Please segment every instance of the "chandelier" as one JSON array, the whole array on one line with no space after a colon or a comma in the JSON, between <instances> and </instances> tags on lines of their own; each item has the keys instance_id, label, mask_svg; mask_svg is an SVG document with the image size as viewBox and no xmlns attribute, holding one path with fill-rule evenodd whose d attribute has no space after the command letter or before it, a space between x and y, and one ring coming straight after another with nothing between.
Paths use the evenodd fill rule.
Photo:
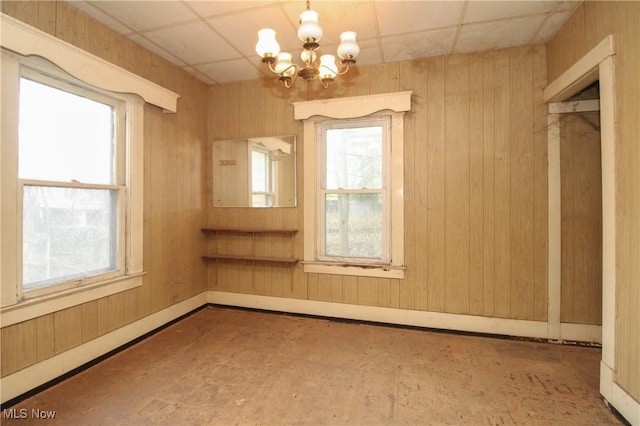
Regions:
<instances>
[{"instance_id":1,"label":"chandelier","mask_svg":"<svg viewBox=\"0 0 640 426\"><path fill-rule=\"evenodd\" d=\"M298 37L303 44L303 49L301 53L302 66L292 63L292 54L285 52L280 52L280 48L276 38L275 30L268 28L261 29L258 33L258 41L256 45L256 51L261 57L263 63L267 64L270 70L279 76L279 80L288 88L292 87L298 77L308 81L319 80L323 88L327 88L334 80L336 76L345 74L351 65L356 63L355 59L361 50L356 41L356 32L348 31L341 33L337 52L341 64L337 66L335 56L330 54L323 55L317 60L317 52L323 32L318 23L318 13L310 9L310 0L306 1L306 10L300 14L300 26L297 33Z\"/></svg>"}]
</instances>

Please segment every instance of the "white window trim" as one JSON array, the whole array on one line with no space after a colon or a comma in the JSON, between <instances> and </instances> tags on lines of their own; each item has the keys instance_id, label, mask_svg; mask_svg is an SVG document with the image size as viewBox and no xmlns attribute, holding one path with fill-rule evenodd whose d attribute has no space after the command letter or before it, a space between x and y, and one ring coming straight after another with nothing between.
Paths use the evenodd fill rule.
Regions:
<instances>
[{"instance_id":1,"label":"white window trim","mask_svg":"<svg viewBox=\"0 0 640 426\"><path fill-rule=\"evenodd\" d=\"M143 269L143 242L144 104L132 96L125 96L127 136L126 140L127 162L126 184L127 188L125 255L126 259L124 275L29 299L18 300L17 286L20 281L18 242L21 233L15 231L19 222L16 209L17 195L18 116L17 105L2 104L1 138L3 142L1 147L0 198L2 205L0 212L0 306L0 322L4 327L134 288L142 285ZM19 54L13 55L3 51L1 67L3 97L7 96L17 100L20 71L20 55L27 57L33 55L45 58L63 70L89 84L116 93L132 93L168 112L175 112L179 95L32 27L2 13L0 47Z\"/></svg>"},{"instance_id":2,"label":"white window trim","mask_svg":"<svg viewBox=\"0 0 640 426\"><path fill-rule=\"evenodd\" d=\"M403 279L406 268L404 264L404 113L411 110L411 91L301 102L294 102L294 118L304 121L304 259L304 272ZM390 192L391 236L390 252L391 260L389 265L363 265L317 261L317 239L318 219L316 197L317 180L316 157L317 150L316 131L316 122L332 118L337 119L360 118L383 111L391 117L391 154L389 167L391 175Z\"/></svg>"}]
</instances>

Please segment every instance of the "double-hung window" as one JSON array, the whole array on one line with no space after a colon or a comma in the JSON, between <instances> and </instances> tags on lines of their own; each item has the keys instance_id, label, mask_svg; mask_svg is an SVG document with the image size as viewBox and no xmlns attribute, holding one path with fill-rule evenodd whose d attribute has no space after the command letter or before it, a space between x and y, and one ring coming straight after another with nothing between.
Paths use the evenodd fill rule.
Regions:
<instances>
[{"instance_id":1,"label":"double-hung window","mask_svg":"<svg viewBox=\"0 0 640 426\"><path fill-rule=\"evenodd\" d=\"M317 124L319 156L317 201L320 229L318 243L318 260L342 262L386 264L389 260L389 200L388 196L387 167L389 155L389 130L390 118L386 116L348 120L328 120Z\"/></svg>"},{"instance_id":2,"label":"double-hung window","mask_svg":"<svg viewBox=\"0 0 640 426\"><path fill-rule=\"evenodd\" d=\"M82 282L107 278L121 274L124 266L124 212L125 201L124 144L125 102L90 89L53 78L32 68L22 67L19 89L18 174L18 194L21 200L18 204L22 226L21 251L21 285L18 290L26 298L75 286Z\"/></svg>"},{"instance_id":3,"label":"double-hung window","mask_svg":"<svg viewBox=\"0 0 640 426\"><path fill-rule=\"evenodd\" d=\"M168 112L175 112L179 95L139 76L6 15L1 16L2 27L0 72L1 84L0 210L0 321L7 326L141 286L143 281L143 227L144 121L145 103L157 106Z\"/></svg>"},{"instance_id":4,"label":"double-hung window","mask_svg":"<svg viewBox=\"0 0 640 426\"><path fill-rule=\"evenodd\" d=\"M404 123L404 113L411 109L411 91L365 96L319 100L294 103L294 117L304 122L304 272L404 279L404 277Z\"/></svg>"}]
</instances>

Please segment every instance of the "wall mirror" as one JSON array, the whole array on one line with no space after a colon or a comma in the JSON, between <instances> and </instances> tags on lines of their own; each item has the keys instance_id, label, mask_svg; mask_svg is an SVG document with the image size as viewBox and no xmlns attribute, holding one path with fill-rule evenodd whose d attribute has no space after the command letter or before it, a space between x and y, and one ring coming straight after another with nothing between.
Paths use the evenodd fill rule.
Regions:
<instances>
[{"instance_id":1,"label":"wall mirror","mask_svg":"<svg viewBox=\"0 0 640 426\"><path fill-rule=\"evenodd\" d=\"M275 136L213 141L212 155L213 159L213 203L215 207L294 207L296 203L296 136Z\"/></svg>"}]
</instances>

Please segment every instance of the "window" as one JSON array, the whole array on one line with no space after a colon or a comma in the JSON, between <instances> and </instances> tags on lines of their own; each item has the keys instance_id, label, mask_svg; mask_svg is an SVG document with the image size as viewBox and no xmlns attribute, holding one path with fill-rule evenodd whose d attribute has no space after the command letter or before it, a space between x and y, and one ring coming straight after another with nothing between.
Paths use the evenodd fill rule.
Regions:
<instances>
[{"instance_id":1,"label":"window","mask_svg":"<svg viewBox=\"0 0 640 426\"><path fill-rule=\"evenodd\" d=\"M411 92L395 93L294 103L294 117L304 121L304 189L304 272L392 278L404 278L404 213L403 186L404 170L403 129L404 112L410 110Z\"/></svg>"},{"instance_id":2,"label":"window","mask_svg":"<svg viewBox=\"0 0 640 426\"><path fill-rule=\"evenodd\" d=\"M142 285L143 267L143 123L145 101L167 112L175 112L179 95L6 15L2 15L1 62L1 96L0 199L0 321L6 326L128 290ZM76 106L69 110L62 107L68 102ZM62 113L52 122L53 112ZM82 116L76 116L76 110L82 110Z\"/></svg>"},{"instance_id":3,"label":"window","mask_svg":"<svg viewBox=\"0 0 640 426\"><path fill-rule=\"evenodd\" d=\"M71 76L42 58L25 57L2 50L2 57L2 209L0 217L2 225L1 304L2 322L7 325L142 285L142 144L142 103L132 95L121 95L98 89Z\"/></svg>"},{"instance_id":4,"label":"window","mask_svg":"<svg viewBox=\"0 0 640 426\"><path fill-rule=\"evenodd\" d=\"M269 207L273 206L273 199L274 195L273 186L273 172L272 161L270 158L269 151L255 143L251 143L250 146L251 151L250 155L251 167L251 206L256 207Z\"/></svg>"},{"instance_id":5,"label":"window","mask_svg":"<svg viewBox=\"0 0 640 426\"><path fill-rule=\"evenodd\" d=\"M96 88L69 75L44 59L24 57L2 51L3 86L2 205L2 317L18 321L43 312L42 305L25 314L32 307L55 299L57 305L67 295L74 294L72 305L93 299L90 294L106 295L141 285L142 263L142 229L134 229L132 224L141 225L141 172L129 167L134 164L141 168L141 148L140 141L142 105L134 96L117 94ZM78 297L77 291L86 292Z\"/></svg>"},{"instance_id":6,"label":"window","mask_svg":"<svg viewBox=\"0 0 640 426\"><path fill-rule=\"evenodd\" d=\"M95 92L56 80L29 68L23 67L19 87L18 184L23 203L18 203L22 218L22 281L21 292L27 297L75 285L79 280L98 279L118 274L123 265L122 247L124 227L122 209L125 187L123 179L124 117L124 102Z\"/></svg>"},{"instance_id":7,"label":"window","mask_svg":"<svg viewBox=\"0 0 640 426\"><path fill-rule=\"evenodd\" d=\"M389 117L379 117L375 119L343 120L333 120L322 122L317 125L320 152L318 156L319 161L318 176L319 187L316 192L319 222L323 229L318 238L318 259L322 260L361 263L374 263L385 264L389 262L388 234L388 204L386 167L388 163L388 135Z\"/></svg>"}]
</instances>

